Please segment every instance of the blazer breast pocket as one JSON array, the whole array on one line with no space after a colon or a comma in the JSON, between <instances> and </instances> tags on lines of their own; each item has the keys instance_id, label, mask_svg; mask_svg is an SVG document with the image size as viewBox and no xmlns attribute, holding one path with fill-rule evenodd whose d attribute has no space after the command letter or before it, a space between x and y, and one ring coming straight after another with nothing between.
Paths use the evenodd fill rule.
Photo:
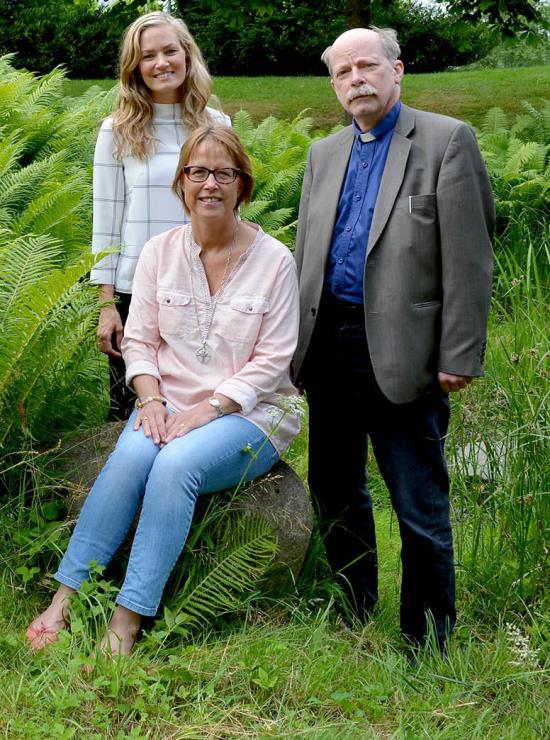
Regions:
<instances>
[{"instance_id":1,"label":"blazer breast pocket","mask_svg":"<svg viewBox=\"0 0 550 740\"><path fill-rule=\"evenodd\" d=\"M421 219L435 220L437 216L437 202L435 193L425 194L410 195L401 199L401 203L409 215L414 219L418 218Z\"/></svg>"}]
</instances>

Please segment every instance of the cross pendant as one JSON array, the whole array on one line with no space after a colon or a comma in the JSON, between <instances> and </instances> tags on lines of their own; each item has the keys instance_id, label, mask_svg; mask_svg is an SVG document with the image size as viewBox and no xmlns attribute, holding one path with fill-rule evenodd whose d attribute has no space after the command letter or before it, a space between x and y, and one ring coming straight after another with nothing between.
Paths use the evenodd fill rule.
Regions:
<instances>
[{"instance_id":1,"label":"cross pendant","mask_svg":"<svg viewBox=\"0 0 550 740\"><path fill-rule=\"evenodd\" d=\"M211 355L207 348L206 344L202 344L196 351L196 355L199 360L203 363L205 363L209 361Z\"/></svg>"}]
</instances>

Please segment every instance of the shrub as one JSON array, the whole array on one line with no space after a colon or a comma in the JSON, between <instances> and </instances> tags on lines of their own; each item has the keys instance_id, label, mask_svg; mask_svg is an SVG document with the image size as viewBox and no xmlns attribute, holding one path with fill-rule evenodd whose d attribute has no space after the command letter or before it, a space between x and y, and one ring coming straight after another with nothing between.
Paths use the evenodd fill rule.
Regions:
<instances>
[{"instance_id":1,"label":"shrub","mask_svg":"<svg viewBox=\"0 0 550 740\"><path fill-rule=\"evenodd\" d=\"M517 117L511 126L506 115L500 108L492 108L487 112L479 133L479 143L491 179L496 200L499 233L503 233L510 223L520 221L531 226L533 233L542 226L547 228L550 211L550 101L546 101L540 111L527 103L523 103L525 113Z\"/></svg>"},{"instance_id":2,"label":"shrub","mask_svg":"<svg viewBox=\"0 0 550 740\"><path fill-rule=\"evenodd\" d=\"M96 318L95 291L82 280L93 262L89 254L91 201L90 192L90 166L95 130L111 105L109 94L91 90L79 99L65 100L62 91L64 74L58 69L41 78L14 69L8 58L0 58L0 445L13 432L9 447L14 447L21 432L43 440L58 431L97 417L98 405L94 400L100 368L93 340Z\"/></svg>"}]
</instances>

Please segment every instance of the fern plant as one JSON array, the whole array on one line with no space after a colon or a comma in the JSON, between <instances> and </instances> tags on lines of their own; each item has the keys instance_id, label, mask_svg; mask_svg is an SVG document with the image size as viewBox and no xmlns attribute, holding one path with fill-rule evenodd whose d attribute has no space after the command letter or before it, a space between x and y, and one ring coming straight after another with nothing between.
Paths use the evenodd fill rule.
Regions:
<instances>
[{"instance_id":1,"label":"fern plant","mask_svg":"<svg viewBox=\"0 0 550 740\"><path fill-rule=\"evenodd\" d=\"M277 546L272 528L263 518L249 516L214 504L210 509L211 515L194 527L194 547L187 546L185 555L178 567L171 586L172 596L164 609L164 622L157 626L158 630L166 630L166 634L174 632L184 635L191 629L207 626L219 616L242 608L244 595L251 592L255 584L265 573L277 552ZM173 584L183 580L183 585L179 588Z\"/></svg>"},{"instance_id":2,"label":"fern plant","mask_svg":"<svg viewBox=\"0 0 550 740\"><path fill-rule=\"evenodd\" d=\"M312 142L321 136L319 132L312 134L313 119L300 116L290 122L279 120L270 115L255 128L249 113L240 110L236 115L232 124L241 138L251 159L255 183L252 203L241 206L241 218L258 223L263 229L290 247L294 246L296 225L302 181L305 167L307 152Z\"/></svg>"},{"instance_id":3,"label":"fern plant","mask_svg":"<svg viewBox=\"0 0 550 740\"><path fill-rule=\"evenodd\" d=\"M23 433L42 440L57 432L87 418L82 397L89 399L90 384L74 382L76 378L88 380L92 374L85 369L94 367L96 389L99 369L94 337L97 314L95 292L83 279L94 261L89 255L91 200L91 158L97 127L112 105L111 95L95 90L79 99L66 100L63 94L64 73L59 68L40 78L12 66L8 56L0 59L0 444L6 449L14 448ZM87 417L99 420L91 403Z\"/></svg>"},{"instance_id":4,"label":"fern plant","mask_svg":"<svg viewBox=\"0 0 550 740\"><path fill-rule=\"evenodd\" d=\"M534 223L547 219L550 213L550 101L546 101L541 111L524 102L526 113L519 116L513 125L509 126L506 114L500 108L493 108L486 114L479 135L480 146L491 180L496 199L497 213L503 220L525 218Z\"/></svg>"}]
</instances>

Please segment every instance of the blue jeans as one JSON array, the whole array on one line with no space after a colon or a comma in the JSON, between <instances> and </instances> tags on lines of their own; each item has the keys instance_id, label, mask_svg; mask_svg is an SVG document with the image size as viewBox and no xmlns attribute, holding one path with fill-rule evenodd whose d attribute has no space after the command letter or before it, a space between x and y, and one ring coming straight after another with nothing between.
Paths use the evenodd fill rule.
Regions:
<instances>
[{"instance_id":1,"label":"blue jeans","mask_svg":"<svg viewBox=\"0 0 550 740\"><path fill-rule=\"evenodd\" d=\"M89 562L96 561L105 565L112 559L130 529L141 502L142 506L124 581L116 603L144 616L155 616L167 580L186 542L198 495L234 488L243 478L248 481L266 473L278 459L277 451L261 430L241 416L232 414L219 418L172 441L161 449L141 430L133 431L135 412L130 418L113 451L86 499L66 552L54 577L62 583L77 590L89 576ZM249 448L254 454L254 458L245 448Z\"/></svg>"},{"instance_id":2,"label":"blue jeans","mask_svg":"<svg viewBox=\"0 0 550 740\"><path fill-rule=\"evenodd\" d=\"M449 400L435 383L412 403L392 404L382 393L375 378L365 332L363 307L343 305L324 296L301 376L309 404L309 485L321 515L321 528L330 565L339 577L352 606L360 618L367 618L378 600L376 538L371 496L367 486L366 465L369 437L378 466L387 486L398 521L402 544L401 629L406 639L415 644L424 644L428 629L428 619L432 621L441 647L455 624L455 584L452 537L449 513L449 482L444 454L444 444L449 418Z\"/></svg>"}]
</instances>

